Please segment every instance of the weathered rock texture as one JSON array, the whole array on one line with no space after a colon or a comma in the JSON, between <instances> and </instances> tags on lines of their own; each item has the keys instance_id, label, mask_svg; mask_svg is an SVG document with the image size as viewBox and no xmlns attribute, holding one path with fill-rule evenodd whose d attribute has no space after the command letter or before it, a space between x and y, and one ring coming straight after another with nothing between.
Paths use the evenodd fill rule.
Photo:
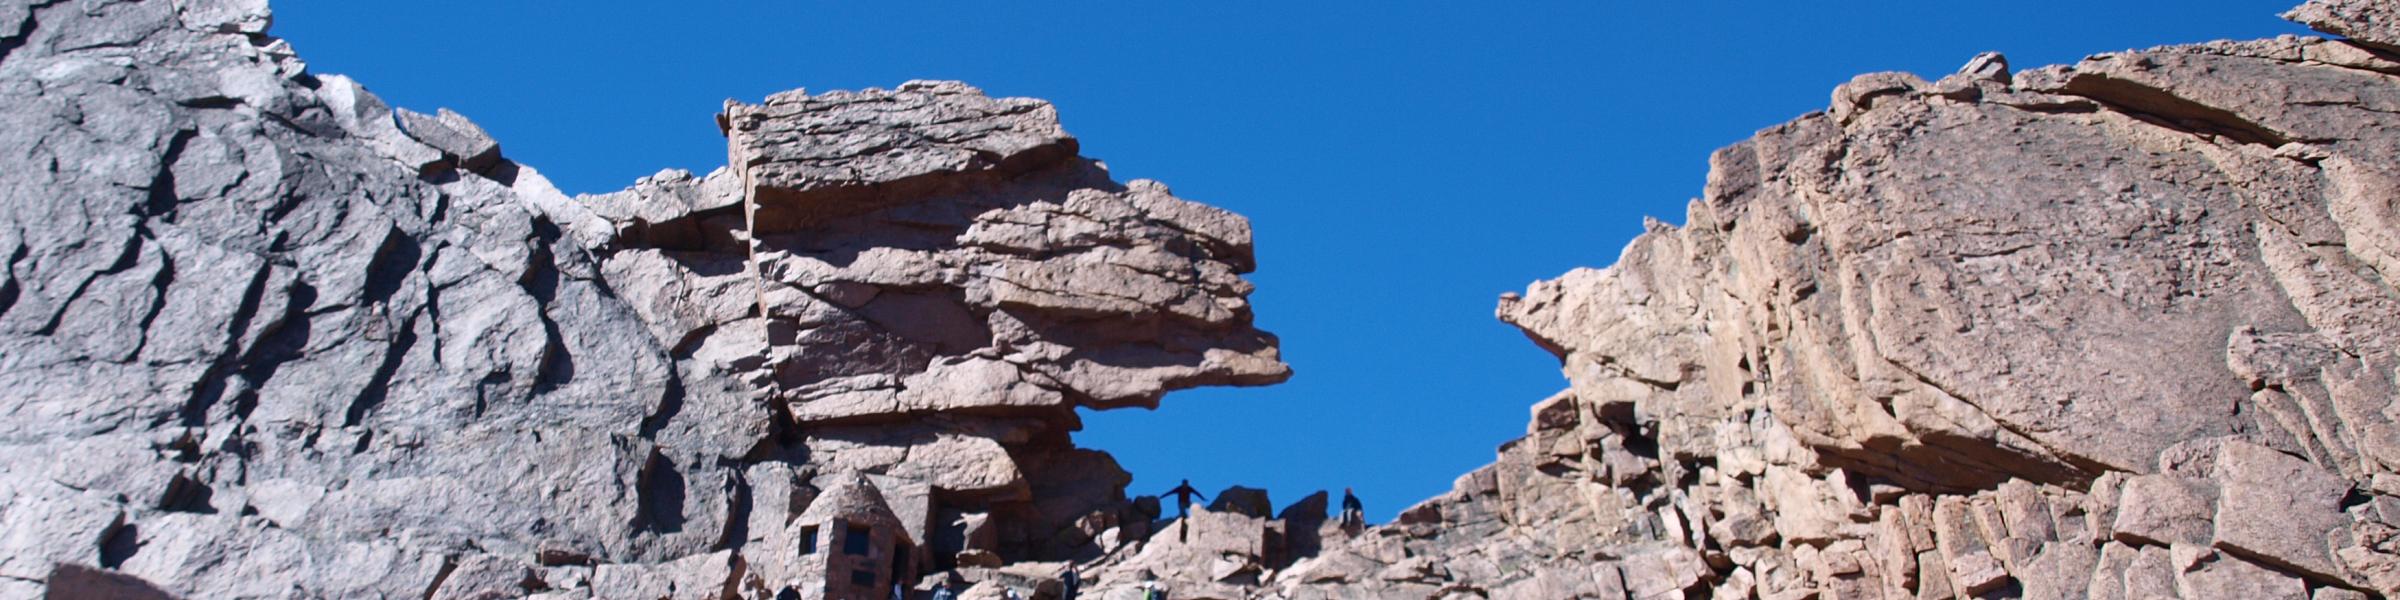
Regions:
<instances>
[{"instance_id":1,"label":"weathered rock texture","mask_svg":"<svg viewBox=\"0 0 2400 600\"><path fill-rule=\"evenodd\" d=\"M1087 595L1123 599L1154 579L1182 598L2359 598L2400 596L2400 167L2400 19L2383 3L2312 1L2291 17L2344 38L2224 42L2101 55L2072 66L2014 72L1994 54L1934 83L1901 73L1866 75L1836 90L1831 106L1718 153L1708 188L1680 228L1655 223L1611 269L1578 271L1504 299L1498 313L1562 359L1571 387L1535 405L1527 434L1445 494L1372 529L1329 522L1322 493L1275 512L1262 491L1232 489L1180 521L1162 521L1158 498L1125 498L1126 476L1107 455L1072 446L1076 407L1150 406L1174 388L1275 383L1288 375L1270 336L1250 326L1247 223L1143 181L1119 185L1062 130L1051 106L943 82L727 104L728 167L704 176L670 170L613 195L567 198L461 114L390 109L350 79L314 75L277 39L258 0L48 0L0 6L0 451L0 598L775 598L948 581L973 598L1060 593L1059 568L1080 566ZM832 531L873 528L836 558Z\"/></svg>"},{"instance_id":2,"label":"weathered rock texture","mask_svg":"<svg viewBox=\"0 0 2400 600\"><path fill-rule=\"evenodd\" d=\"M537 593L602 598L772 596L795 571L788 528L825 483L870 476L930 569L963 554L1013 561L1098 554L1097 536L1134 512L1113 459L1069 443L1076 407L1148 406L1174 388L1274 383L1289 375L1270 336L1249 325L1249 226L1240 216L1175 198L1153 181L1120 185L1077 151L1046 102L989 98L959 83L912 83L891 91L776 96L759 106L729 105L723 118L734 164L706 177L667 171L615 195L567 198L462 115L392 110L348 78L311 75L284 43L264 33L271 17L260 0L40 0L0 3L0 273L0 597L514 597Z\"/></svg>"},{"instance_id":3,"label":"weathered rock texture","mask_svg":"<svg viewBox=\"0 0 2400 600\"><path fill-rule=\"evenodd\" d=\"M1680 228L1653 223L1608 270L1580 270L1504 298L1497 313L1561 358L1571 387L1534 406L1528 433L1444 495L1268 578L1252 592L1286 597L1725 598L2351 598L2400 596L2400 286L2400 53L2390 4L2314 1L2292 16L2349 41L2291 37L2100 54L2075 65L2014 72L1994 54L1936 82L1896 72L1862 76L1834 91L1833 105L1716 153L1707 189Z\"/></svg>"}]
</instances>

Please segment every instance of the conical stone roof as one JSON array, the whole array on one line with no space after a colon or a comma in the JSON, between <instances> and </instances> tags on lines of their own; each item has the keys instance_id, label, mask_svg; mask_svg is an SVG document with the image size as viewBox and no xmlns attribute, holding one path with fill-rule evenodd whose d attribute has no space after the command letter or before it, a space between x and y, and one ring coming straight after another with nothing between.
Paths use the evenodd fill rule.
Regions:
<instances>
[{"instance_id":1,"label":"conical stone roof","mask_svg":"<svg viewBox=\"0 0 2400 600\"><path fill-rule=\"evenodd\" d=\"M861 473L843 474L803 511L798 521L805 524L829 522L838 518L849 523L878 527L887 527L904 534L907 530L876 486Z\"/></svg>"}]
</instances>

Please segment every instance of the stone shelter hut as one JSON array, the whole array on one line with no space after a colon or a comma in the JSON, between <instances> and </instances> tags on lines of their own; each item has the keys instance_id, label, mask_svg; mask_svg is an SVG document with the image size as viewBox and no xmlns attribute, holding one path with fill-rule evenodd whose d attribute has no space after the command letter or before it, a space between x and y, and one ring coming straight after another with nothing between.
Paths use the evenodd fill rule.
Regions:
<instances>
[{"instance_id":1,"label":"stone shelter hut","mask_svg":"<svg viewBox=\"0 0 2400 600\"><path fill-rule=\"evenodd\" d=\"M798 565L799 586L805 598L828 600L887 600L894 584L913 585L919 565L915 564L918 544L874 484L862 475L847 475L817 497L790 526Z\"/></svg>"}]
</instances>

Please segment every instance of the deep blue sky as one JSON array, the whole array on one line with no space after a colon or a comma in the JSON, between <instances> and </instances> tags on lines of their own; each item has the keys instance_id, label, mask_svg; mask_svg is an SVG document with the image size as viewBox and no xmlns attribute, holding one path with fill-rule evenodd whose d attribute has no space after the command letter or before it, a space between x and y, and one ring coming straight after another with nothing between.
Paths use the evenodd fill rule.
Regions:
<instances>
[{"instance_id":1,"label":"deep blue sky","mask_svg":"<svg viewBox=\"0 0 2400 600\"><path fill-rule=\"evenodd\" d=\"M1825 105L1831 88L1859 73L1900 69L1938 78L1982 50L2004 51L2020 69L2131 47L2305 32L2273 16L2297 0L1926 2L1589 2L1555 3L1371 2L1018 3L765 1L430 1L292 0L279 3L276 27L320 73L351 74L398 107L458 109L499 137L508 156L542 170L570 193L612 192L664 167L707 173L726 156L711 117L728 97L753 102L776 90L890 87L908 79L963 79L994 94L1053 100L1069 130L1119 177L1164 180L1181 196L1249 215L1257 234L1259 323L1278 334L1298 376L1283 386L1174 393L1160 410L1090 414L1080 443L1112 452L1136 477L1134 493L1158 493L1186 476L1208 493L1233 483L1269 488L1278 504L1315 490L1356 486L1376 521L1449 488L1453 478L1492 459L1495 446L1522 433L1529 404L1564 386L1555 360L1491 317L1496 296L1575 267L1610 265L1647 215L1680 224L1685 202L1701 190L1709 151Z\"/></svg>"}]
</instances>

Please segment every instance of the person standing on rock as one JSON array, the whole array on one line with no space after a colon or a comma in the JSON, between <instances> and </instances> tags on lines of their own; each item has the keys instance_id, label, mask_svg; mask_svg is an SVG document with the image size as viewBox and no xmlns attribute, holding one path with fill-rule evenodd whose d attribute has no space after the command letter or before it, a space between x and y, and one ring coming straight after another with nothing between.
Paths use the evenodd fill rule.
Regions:
<instances>
[{"instance_id":1,"label":"person standing on rock","mask_svg":"<svg viewBox=\"0 0 2400 600\"><path fill-rule=\"evenodd\" d=\"M1177 487L1162 495L1167 496L1173 496L1177 498L1177 504L1179 508L1179 519L1188 516L1189 507L1191 506L1193 497L1197 497L1202 501L1207 501L1206 496L1199 493L1196 489L1192 487L1188 479L1184 479Z\"/></svg>"},{"instance_id":2,"label":"person standing on rock","mask_svg":"<svg viewBox=\"0 0 2400 600\"><path fill-rule=\"evenodd\" d=\"M1178 523L1178 542L1188 542L1188 516L1193 497L1197 496L1202 502L1208 499L1192 487L1188 479L1184 479L1177 487L1167 492L1162 496L1173 496L1177 498L1177 504L1179 508Z\"/></svg>"},{"instance_id":3,"label":"person standing on rock","mask_svg":"<svg viewBox=\"0 0 2400 600\"><path fill-rule=\"evenodd\" d=\"M1362 527L1364 518L1363 505L1350 488L1345 486L1344 497L1342 501L1340 522L1346 528L1355 526Z\"/></svg>"}]
</instances>

